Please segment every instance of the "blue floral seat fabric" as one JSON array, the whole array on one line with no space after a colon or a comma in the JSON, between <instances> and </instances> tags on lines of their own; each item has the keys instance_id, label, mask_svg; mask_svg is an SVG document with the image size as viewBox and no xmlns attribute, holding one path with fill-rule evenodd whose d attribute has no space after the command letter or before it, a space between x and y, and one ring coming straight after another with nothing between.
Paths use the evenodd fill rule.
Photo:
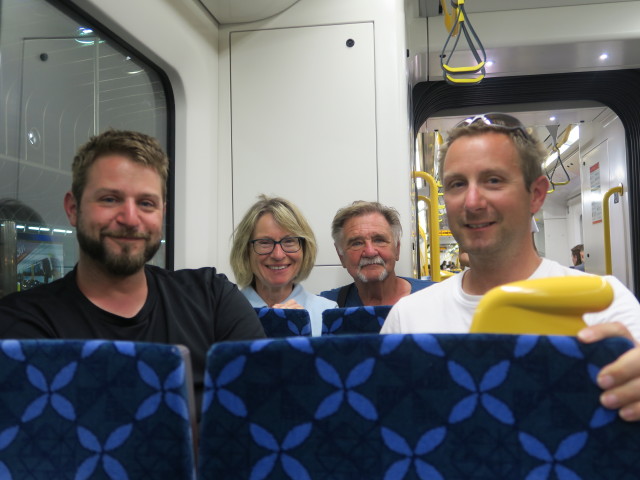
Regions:
<instances>
[{"instance_id":1,"label":"blue floral seat fabric","mask_svg":"<svg viewBox=\"0 0 640 480\"><path fill-rule=\"evenodd\" d=\"M330 309L323 311L323 320L322 335L345 334L379 333L384 322L392 306L360 306L353 307Z\"/></svg>"},{"instance_id":2,"label":"blue floral seat fabric","mask_svg":"<svg viewBox=\"0 0 640 480\"><path fill-rule=\"evenodd\" d=\"M640 424L622 422L614 411L602 409L595 380L598 370L632 345L624 339L612 339L586 346L569 337L485 335L370 335L277 339L216 344L209 353L200 437L199 479L391 479L609 479L638 478L640 467Z\"/></svg>"},{"instance_id":3,"label":"blue floral seat fabric","mask_svg":"<svg viewBox=\"0 0 640 480\"><path fill-rule=\"evenodd\" d=\"M188 404L185 366L178 347L166 345L111 341L3 340L0 344L0 479L118 479L190 479L195 477L192 435Z\"/></svg>"},{"instance_id":4,"label":"blue floral seat fabric","mask_svg":"<svg viewBox=\"0 0 640 480\"><path fill-rule=\"evenodd\" d=\"M254 308L261 322L267 337L274 338L294 336L311 336L311 324L309 312L303 309L278 309L264 307L260 308Z\"/></svg>"}]
</instances>

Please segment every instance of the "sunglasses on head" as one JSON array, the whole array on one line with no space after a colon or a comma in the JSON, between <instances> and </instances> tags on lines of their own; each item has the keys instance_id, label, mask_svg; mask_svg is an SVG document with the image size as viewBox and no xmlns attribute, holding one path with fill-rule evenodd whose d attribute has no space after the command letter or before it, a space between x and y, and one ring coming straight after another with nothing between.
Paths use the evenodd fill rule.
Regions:
<instances>
[{"instance_id":1,"label":"sunglasses on head","mask_svg":"<svg viewBox=\"0 0 640 480\"><path fill-rule=\"evenodd\" d=\"M524 131L525 129L524 125L516 118L510 115L502 113L485 113L487 114L478 115L468 118L460 122L456 126L456 128L463 127L475 124L482 124L510 129L519 129Z\"/></svg>"}]
</instances>

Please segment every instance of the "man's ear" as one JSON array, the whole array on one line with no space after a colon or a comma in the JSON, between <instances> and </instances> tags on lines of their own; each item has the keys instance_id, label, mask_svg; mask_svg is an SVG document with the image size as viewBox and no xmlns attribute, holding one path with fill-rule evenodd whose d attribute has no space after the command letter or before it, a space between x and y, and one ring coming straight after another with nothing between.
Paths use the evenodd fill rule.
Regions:
<instances>
[{"instance_id":1,"label":"man's ear","mask_svg":"<svg viewBox=\"0 0 640 480\"><path fill-rule=\"evenodd\" d=\"M543 204L545 200L550 184L548 178L544 175L542 175L533 181L530 188L531 198L530 213L533 214L539 211Z\"/></svg>"},{"instance_id":2,"label":"man's ear","mask_svg":"<svg viewBox=\"0 0 640 480\"><path fill-rule=\"evenodd\" d=\"M400 242L398 239L396 250L395 260L398 261L399 261L400 253Z\"/></svg>"},{"instance_id":3,"label":"man's ear","mask_svg":"<svg viewBox=\"0 0 640 480\"><path fill-rule=\"evenodd\" d=\"M340 260L343 267L343 268L347 268L346 267L344 259L344 254L342 253L341 252L340 248L334 242L334 246L336 250L337 255L338 255Z\"/></svg>"},{"instance_id":4,"label":"man's ear","mask_svg":"<svg viewBox=\"0 0 640 480\"><path fill-rule=\"evenodd\" d=\"M78 202L76 200L72 192L70 191L65 194L64 201L64 209L71 225L75 228L77 224Z\"/></svg>"}]
</instances>

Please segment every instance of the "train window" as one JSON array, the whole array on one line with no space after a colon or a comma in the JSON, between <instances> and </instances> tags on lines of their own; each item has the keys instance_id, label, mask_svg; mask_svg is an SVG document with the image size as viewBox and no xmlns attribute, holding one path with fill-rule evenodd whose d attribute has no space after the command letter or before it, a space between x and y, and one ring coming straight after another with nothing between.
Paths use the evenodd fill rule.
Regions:
<instances>
[{"instance_id":1,"label":"train window","mask_svg":"<svg viewBox=\"0 0 640 480\"><path fill-rule=\"evenodd\" d=\"M167 95L159 73L144 59L74 12L62 9L59 2L40 0L0 0L0 150L0 203L0 214L8 221L0 236L0 253L16 265L12 269L16 279L6 279L7 271L3 272L4 293L46 282L71 270L76 262L77 255L74 229L69 226L63 207L63 196L70 188L72 159L77 148L92 136L109 128L135 130L154 136L167 149L168 130ZM165 267L166 249L164 242L151 263ZM35 212L25 218L24 212Z\"/></svg>"}]
</instances>

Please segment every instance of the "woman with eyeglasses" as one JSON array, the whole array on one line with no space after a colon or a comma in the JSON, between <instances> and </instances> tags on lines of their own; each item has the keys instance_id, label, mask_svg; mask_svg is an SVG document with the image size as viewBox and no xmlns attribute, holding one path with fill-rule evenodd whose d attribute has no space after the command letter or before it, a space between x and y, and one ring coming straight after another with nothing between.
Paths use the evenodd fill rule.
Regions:
<instances>
[{"instance_id":1,"label":"woman with eyeglasses","mask_svg":"<svg viewBox=\"0 0 640 480\"><path fill-rule=\"evenodd\" d=\"M312 335L319 336L322 330L322 310L338 307L335 302L305 291L300 282L308 277L315 263L317 248L315 237L307 221L294 204L282 198L261 195L256 203L251 206L235 230L230 262L238 284L254 308L266 307L273 308L303 308L310 312Z\"/></svg>"}]
</instances>

